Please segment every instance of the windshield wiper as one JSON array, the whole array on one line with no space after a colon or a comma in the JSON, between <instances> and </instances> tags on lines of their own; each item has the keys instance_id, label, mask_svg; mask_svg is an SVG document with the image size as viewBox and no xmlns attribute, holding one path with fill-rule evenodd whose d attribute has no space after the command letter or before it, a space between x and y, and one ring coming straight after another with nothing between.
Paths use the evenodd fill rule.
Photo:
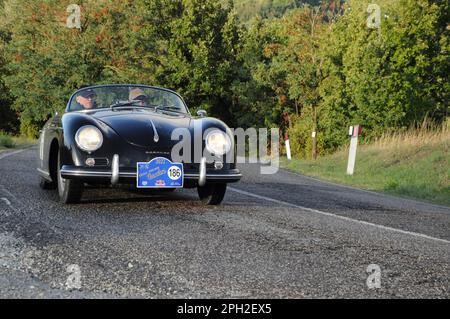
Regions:
<instances>
[{"instance_id":1,"label":"windshield wiper","mask_svg":"<svg viewBox=\"0 0 450 319\"><path fill-rule=\"evenodd\" d=\"M137 103L141 103L141 101L130 101L128 102L121 102L113 104L110 107L110 109L121 108L126 108L131 107L129 108L144 109L150 109L154 111L157 111L159 107L158 105L137 105Z\"/></svg>"},{"instance_id":2,"label":"windshield wiper","mask_svg":"<svg viewBox=\"0 0 450 319\"><path fill-rule=\"evenodd\" d=\"M185 113L181 111L180 108L173 106L166 106L164 107L157 107L157 110L169 111L171 112L183 114Z\"/></svg>"},{"instance_id":3,"label":"windshield wiper","mask_svg":"<svg viewBox=\"0 0 450 319\"><path fill-rule=\"evenodd\" d=\"M172 106L163 106L165 107L158 105L137 105L137 103L141 103L141 101L129 101L125 102L119 102L111 105L110 107L111 109L123 107L127 107L142 108L151 109L155 111L167 111L176 113L185 114L185 113L181 111L178 107Z\"/></svg>"},{"instance_id":4,"label":"windshield wiper","mask_svg":"<svg viewBox=\"0 0 450 319\"><path fill-rule=\"evenodd\" d=\"M121 102L115 103L110 106L111 109L119 107L125 107L130 106L143 107L135 104L140 103L140 101L129 101L127 102Z\"/></svg>"}]
</instances>

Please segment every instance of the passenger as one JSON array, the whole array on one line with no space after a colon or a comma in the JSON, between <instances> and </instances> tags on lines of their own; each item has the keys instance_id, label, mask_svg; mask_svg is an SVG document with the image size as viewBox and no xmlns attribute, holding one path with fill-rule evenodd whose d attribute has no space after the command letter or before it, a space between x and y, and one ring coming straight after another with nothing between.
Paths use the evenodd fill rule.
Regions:
<instances>
[{"instance_id":1,"label":"passenger","mask_svg":"<svg viewBox=\"0 0 450 319\"><path fill-rule=\"evenodd\" d=\"M130 102L135 101L139 101L139 105L142 106L146 106L148 101L148 97L144 92L143 90L139 88L135 88L135 89L130 90L129 96L129 100Z\"/></svg>"}]
</instances>

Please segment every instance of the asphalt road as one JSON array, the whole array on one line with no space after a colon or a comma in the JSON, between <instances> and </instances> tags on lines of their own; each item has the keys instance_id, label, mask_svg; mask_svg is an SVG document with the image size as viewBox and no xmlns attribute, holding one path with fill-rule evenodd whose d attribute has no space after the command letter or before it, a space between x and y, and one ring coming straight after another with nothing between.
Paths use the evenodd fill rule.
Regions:
<instances>
[{"instance_id":1,"label":"asphalt road","mask_svg":"<svg viewBox=\"0 0 450 319\"><path fill-rule=\"evenodd\" d=\"M124 189L90 189L80 205L66 206L58 203L56 192L42 190L37 186L36 152L35 148L5 156L0 153L0 297L53 298L121 298L125 297L150 298L450 298L450 208L431 205L330 184L282 170L275 175L260 175L258 165L242 165L244 177L240 183L231 186L221 207L207 207L200 205L195 190L183 190L164 195L144 195ZM381 287L369 289L367 267L374 264L381 269ZM81 289L68 289L75 284Z\"/></svg>"}]
</instances>

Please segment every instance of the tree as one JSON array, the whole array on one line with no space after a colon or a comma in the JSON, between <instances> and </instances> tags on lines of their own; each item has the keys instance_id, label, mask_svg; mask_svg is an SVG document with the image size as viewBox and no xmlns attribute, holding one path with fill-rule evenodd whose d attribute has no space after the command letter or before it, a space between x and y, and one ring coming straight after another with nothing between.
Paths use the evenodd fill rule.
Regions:
<instances>
[{"instance_id":1,"label":"tree","mask_svg":"<svg viewBox=\"0 0 450 319\"><path fill-rule=\"evenodd\" d=\"M236 85L238 94L249 115L246 119L247 124L255 123L259 117L263 117L265 121L264 125L277 126L290 133L294 155L305 156L311 153L311 131L316 131L319 125L316 111L321 99L318 89L322 80L323 59L321 55L323 38L325 33L329 32L329 24L334 21L339 7L335 1L324 3L321 7L302 6L302 8L290 11L282 18L267 20L256 19L250 25L240 57L243 65L243 70L249 70L244 74L242 83ZM290 123L285 122L285 114L290 114Z\"/></svg>"},{"instance_id":2,"label":"tree","mask_svg":"<svg viewBox=\"0 0 450 319\"><path fill-rule=\"evenodd\" d=\"M182 0L179 14L175 16L170 23L170 30L166 37L160 39L162 50L158 63L160 67L157 71L157 80L172 88L178 89L194 109L202 108L219 117L231 124L233 120L231 112L232 97L231 84L236 77L238 67L235 53L239 40L239 31L232 5L225 7L213 0Z\"/></svg>"},{"instance_id":3,"label":"tree","mask_svg":"<svg viewBox=\"0 0 450 319\"><path fill-rule=\"evenodd\" d=\"M284 92L284 75L279 73L271 67L273 58L284 39L281 36L279 25L276 21L263 20L260 18L255 18L251 23L249 28L242 36L242 44L238 52L238 59L241 66L238 77L233 84L233 90L235 98L233 112L239 126L244 127L267 127L279 126L282 112L283 114Z\"/></svg>"},{"instance_id":4,"label":"tree","mask_svg":"<svg viewBox=\"0 0 450 319\"><path fill-rule=\"evenodd\" d=\"M352 124L361 124L365 126L365 135L368 139L378 136L389 129L405 127L419 123L427 116L437 121L442 121L448 109L449 93L449 47L447 26L449 11L449 3L444 1L412 0L401 0L393 1L379 0L382 12L381 30L369 30L365 24L367 17L367 3L356 1L348 1L345 15L335 24L325 47L326 67L326 76L320 87L322 102L320 107L325 117L327 148L332 150L343 144L346 139L346 128Z\"/></svg>"},{"instance_id":5,"label":"tree","mask_svg":"<svg viewBox=\"0 0 450 319\"><path fill-rule=\"evenodd\" d=\"M28 2L20 0L6 0L0 28L9 35L2 44L7 60L8 76L5 77L5 82L10 89L14 99L13 108L21 115L21 132L30 136L36 136L40 125L55 112L63 110L71 93L82 85L93 83L100 83L107 78L104 72L110 68L120 68L123 62L121 53L125 50L126 33L115 32L117 27L123 25L120 21L129 21L124 15L126 2L111 2L100 4L87 0L82 7L83 21L81 30L67 28L65 23L67 16L66 8L71 1L38 1Z\"/></svg>"},{"instance_id":6,"label":"tree","mask_svg":"<svg viewBox=\"0 0 450 319\"><path fill-rule=\"evenodd\" d=\"M5 59L5 55L3 51L0 51L0 132L4 131L12 133L17 133L18 129L18 119L16 114L11 108L13 101L9 88L5 85L4 78L7 74L7 71L5 67L6 62ZM5 39L8 35L3 32L0 35L0 39Z\"/></svg>"},{"instance_id":7,"label":"tree","mask_svg":"<svg viewBox=\"0 0 450 319\"><path fill-rule=\"evenodd\" d=\"M232 120L229 109L232 101L230 86L237 68L233 54L239 38L232 6L225 8L213 1L184 0L92 1L81 1L81 29L68 29L65 23L68 15L66 8L72 1L42 0L30 2L22 0L6 0L0 27L7 36L3 38L2 47L5 53L8 75L4 79L14 98L13 107L21 116L21 132L36 137L39 128L54 112L63 110L71 93L82 85L105 83L144 83L172 88L184 94L188 102L196 108L204 107L227 121Z\"/></svg>"}]
</instances>

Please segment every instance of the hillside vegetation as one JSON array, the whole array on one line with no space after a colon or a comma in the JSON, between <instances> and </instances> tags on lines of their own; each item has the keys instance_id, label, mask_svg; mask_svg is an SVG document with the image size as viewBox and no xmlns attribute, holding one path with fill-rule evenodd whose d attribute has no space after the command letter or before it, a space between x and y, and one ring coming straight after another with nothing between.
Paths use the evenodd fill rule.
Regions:
<instances>
[{"instance_id":1,"label":"hillside vegetation","mask_svg":"<svg viewBox=\"0 0 450 319\"><path fill-rule=\"evenodd\" d=\"M233 0L240 21L245 23L257 16L264 18L280 17L288 11L292 9L300 8L304 4L316 5L320 5L320 0Z\"/></svg>"},{"instance_id":2,"label":"hillside vegetation","mask_svg":"<svg viewBox=\"0 0 450 319\"><path fill-rule=\"evenodd\" d=\"M199 109L205 109L210 116L218 117L231 127L279 128L290 136L295 157L306 158L311 157L312 131L317 131L317 154L322 155L331 154L347 143L347 134L349 125L362 124L365 128L364 142L373 141L385 132L415 126L427 117L439 125L449 116L450 86L450 41L448 25L450 18L450 2L431 0L376 0L379 10L379 30L367 26L369 1L353 0L321 0L319 6L303 6L304 1L274 0L237 0L234 10L227 0L116 0L102 1L86 0L80 2L80 28L69 28L66 22L69 15L67 8L73 0L0 0L0 130L36 138L44 122L57 112L62 112L71 93L85 85L108 83L144 83L173 89L183 96L193 114ZM243 25L236 13L248 21Z\"/></svg>"},{"instance_id":3,"label":"hillside vegetation","mask_svg":"<svg viewBox=\"0 0 450 319\"><path fill-rule=\"evenodd\" d=\"M356 168L354 176L346 176L346 171L348 155L348 149L343 149L331 155L323 157L316 161L302 160L294 160L290 162L283 160L283 166L292 170L331 181L372 190L419 199L445 205L450 206L450 130L448 126L441 129L424 129L412 130L380 138L372 144L359 146L357 155Z\"/></svg>"}]
</instances>

